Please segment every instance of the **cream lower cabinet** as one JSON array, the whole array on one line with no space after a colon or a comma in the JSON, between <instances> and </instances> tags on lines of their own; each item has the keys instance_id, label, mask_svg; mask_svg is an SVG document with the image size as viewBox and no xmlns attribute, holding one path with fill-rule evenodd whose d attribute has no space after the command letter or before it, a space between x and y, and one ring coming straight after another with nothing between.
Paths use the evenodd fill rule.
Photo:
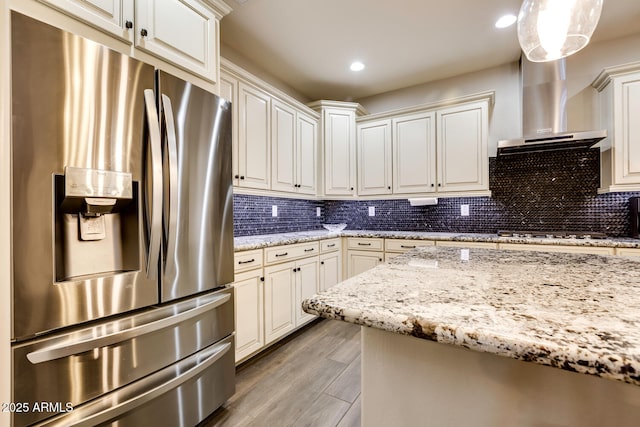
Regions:
<instances>
[{"instance_id":1,"label":"cream lower cabinet","mask_svg":"<svg viewBox=\"0 0 640 427\"><path fill-rule=\"evenodd\" d=\"M329 289L342 281L342 263L341 238L336 238L334 239L329 239L321 242L320 249L321 253L319 257L320 264L319 267L319 282L318 291L321 292Z\"/></svg>"},{"instance_id":2,"label":"cream lower cabinet","mask_svg":"<svg viewBox=\"0 0 640 427\"><path fill-rule=\"evenodd\" d=\"M235 337L236 349L235 361L239 361L259 350L265 345L264 332L264 293L262 269L259 269L237 274L236 273L234 285L235 327L236 335Z\"/></svg>"},{"instance_id":3,"label":"cream lower cabinet","mask_svg":"<svg viewBox=\"0 0 640 427\"><path fill-rule=\"evenodd\" d=\"M347 240L347 266L346 270L347 278L355 276L376 266L384 261L384 238L365 238L349 237Z\"/></svg>"},{"instance_id":4,"label":"cream lower cabinet","mask_svg":"<svg viewBox=\"0 0 640 427\"><path fill-rule=\"evenodd\" d=\"M296 274L295 279L296 297L295 301L296 313L296 327L300 326L316 318L317 316L304 312L302 308L302 301L318 293L319 281L319 268L320 262L318 256L308 258L296 262Z\"/></svg>"}]
</instances>

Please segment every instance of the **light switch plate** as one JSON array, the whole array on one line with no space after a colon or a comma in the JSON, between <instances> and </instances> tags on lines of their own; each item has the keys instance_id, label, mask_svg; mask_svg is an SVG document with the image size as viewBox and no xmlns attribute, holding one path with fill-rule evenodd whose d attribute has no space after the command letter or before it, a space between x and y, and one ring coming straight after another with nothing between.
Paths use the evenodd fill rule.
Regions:
<instances>
[{"instance_id":1,"label":"light switch plate","mask_svg":"<svg viewBox=\"0 0 640 427\"><path fill-rule=\"evenodd\" d=\"M462 204L461 206L460 204L461 212L461 216L469 216L469 205L467 204Z\"/></svg>"},{"instance_id":2,"label":"light switch plate","mask_svg":"<svg viewBox=\"0 0 640 427\"><path fill-rule=\"evenodd\" d=\"M272 205L272 217L277 217L278 215L278 209L277 205Z\"/></svg>"},{"instance_id":3,"label":"light switch plate","mask_svg":"<svg viewBox=\"0 0 640 427\"><path fill-rule=\"evenodd\" d=\"M368 215L373 217L374 215L375 217L375 206L370 206L368 209Z\"/></svg>"},{"instance_id":4,"label":"light switch plate","mask_svg":"<svg viewBox=\"0 0 640 427\"><path fill-rule=\"evenodd\" d=\"M321 209L320 207L316 207L316 216L319 217L321 216Z\"/></svg>"}]
</instances>

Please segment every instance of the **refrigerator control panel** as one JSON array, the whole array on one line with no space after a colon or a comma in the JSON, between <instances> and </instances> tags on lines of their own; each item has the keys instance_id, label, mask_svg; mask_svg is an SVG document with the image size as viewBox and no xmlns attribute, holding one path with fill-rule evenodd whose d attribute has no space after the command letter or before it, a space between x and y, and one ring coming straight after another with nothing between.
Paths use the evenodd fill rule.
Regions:
<instances>
[{"instance_id":1,"label":"refrigerator control panel","mask_svg":"<svg viewBox=\"0 0 640 427\"><path fill-rule=\"evenodd\" d=\"M107 198L132 199L132 177L131 173L102 170L71 167L65 167L65 195L68 197L94 197Z\"/></svg>"}]
</instances>

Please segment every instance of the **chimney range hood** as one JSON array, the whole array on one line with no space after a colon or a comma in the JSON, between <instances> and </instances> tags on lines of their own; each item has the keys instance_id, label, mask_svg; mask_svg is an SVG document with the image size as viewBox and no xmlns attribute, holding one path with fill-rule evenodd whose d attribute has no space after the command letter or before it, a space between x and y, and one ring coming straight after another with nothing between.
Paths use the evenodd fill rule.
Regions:
<instances>
[{"instance_id":1,"label":"chimney range hood","mask_svg":"<svg viewBox=\"0 0 640 427\"><path fill-rule=\"evenodd\" d=\"M540 63L529 62L523 54L521 58L521 79L523 110L523 138L498 141L498 155L504 155L530 152L571 149L592 147L607 136L605 130L570 132L566 130L567 116L566 109L567 99L566 76L566 67L564 58L555 61Z\"/></svg>"}]
</instances>

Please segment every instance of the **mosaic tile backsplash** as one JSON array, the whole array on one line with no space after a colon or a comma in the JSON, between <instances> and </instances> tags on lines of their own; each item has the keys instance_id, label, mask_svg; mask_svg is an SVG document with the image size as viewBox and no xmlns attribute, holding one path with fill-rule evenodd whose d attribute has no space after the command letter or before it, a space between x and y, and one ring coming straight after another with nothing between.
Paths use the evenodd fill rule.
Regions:
<instances>
[{"instance_id":1,"label":"mosaic tile backsplash","mask_svg":"<svg viewBox=\"0 0 640 427\"><path fill-rule=\"evenodd\" d=\"M639 192L596 195L599 179L599 150L581 149L521 154L490 159L490 181L491 197L440 198L436 206L412 207L406 199L353 201L315 201L240 195L234 195L234 232L239 236L319 229L322 223L348 223L347 229L495 233L498 229L548 231L580 231L601 232L613 237L627 237L630 232L629 197L640 196ZM469 205L470 216L460 216L461 204ZM277 218L271 217L271 207L278 204L279 214ZM369 206L374 206L376 215L372 217L368 216ZM321 208L322 216L316 217L316 206Z\"/></svg>"}]
</instances>

